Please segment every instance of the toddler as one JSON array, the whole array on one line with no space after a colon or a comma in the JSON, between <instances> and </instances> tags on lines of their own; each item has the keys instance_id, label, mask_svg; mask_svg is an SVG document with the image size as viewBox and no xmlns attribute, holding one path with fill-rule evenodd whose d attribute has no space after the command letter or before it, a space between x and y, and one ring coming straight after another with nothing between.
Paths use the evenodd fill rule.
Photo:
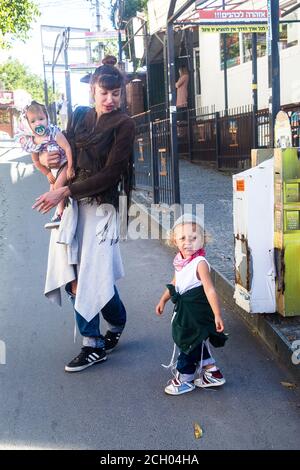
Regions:
<instances>
[{"instance_id":1,"label":"toddler","mask_svg":"<svg viewBox=\"0 0 300 470\"><path fill-rule=\"evenodd\" d=\"M177 395L193 391L197 387L203 388L223 385L225 380L221 372L216 365L209 348L208 339L213 346L218 347L223 346L228 337L223 332L224 328L219 301L210 276L210 267L205 258L204 245L205 236L203 228L199 220L191 214L186 214L177 219L170 233L170 243L177 247L179 251L174 260L175 274L171 284L167 284L167 288L156 307L157 316L162 314L166 303L170 298L175 305L172 321L172 334L175 344L179 349L180 353L177 359L174 378L170 380L165 388L166 394Z\"/></svg>"}]
</instances>

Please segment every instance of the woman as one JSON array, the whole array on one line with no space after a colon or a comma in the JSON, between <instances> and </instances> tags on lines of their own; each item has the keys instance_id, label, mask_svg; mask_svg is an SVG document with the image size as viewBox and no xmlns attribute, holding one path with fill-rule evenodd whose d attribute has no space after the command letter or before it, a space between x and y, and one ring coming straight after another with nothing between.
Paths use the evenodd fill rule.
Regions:
<instances>
[{"instance_id":1,"label":"woman","mask_svg":"<svg viewBox=\"0 0 300 470\"><path fill-rule=\"evenodd\" d=\"M181 66L179 69L179 78L175 85L177 90L177 97L176 104L177 108L186 108L188 105L188 88L189 76L187 68L185 66Z\"/></svg>"},{"instance_id":2,"label":"woman","mask_svg":"<svg viewBox=\"0 0 300 470\"><path fill-rule=\"evenodd\" d=\"M115 286L115 281L123 276L123 269L119 246L119 235L118 202L121 183L128 196L130 189L130 174L134 137L134 121L119 109L123 77L120 71L112 66L104 65L95 70L91 80L91 88L95 103L95 108L80 107L75 110L67 131L67 136L75 158L76 176L72 183L56 190L46 193L39 197L33 207L44 214L68 196L71 202L65 211L60 230L52 231L50 243L45 294L51 299L60 303L60 287L64 285L74 306L78 328L83 338L83 347L80 354L64 367L67 372L77 372L106 359L106 353L112 350L117 344L126 322L126 311ZM47 153L42 158L50 168L56 166L56 155ZM108 330L103 338L100 332L100 311L108 324Z\"/></svg>"}]
</instances>

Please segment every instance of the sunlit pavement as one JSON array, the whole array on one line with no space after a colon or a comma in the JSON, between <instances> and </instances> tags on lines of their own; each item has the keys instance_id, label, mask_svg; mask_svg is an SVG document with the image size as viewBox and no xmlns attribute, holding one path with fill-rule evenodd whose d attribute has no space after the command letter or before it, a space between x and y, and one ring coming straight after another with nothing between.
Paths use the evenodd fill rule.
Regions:
<instances>
[{"instance_id":1,"label":"sunlit pavement","mask_svg":"<svg viewBox=\"0 0 300 470\"><path fill-rule=\"evenodd\" d=\"M281 368L264 347L231 312L225 311L224 316L229 339L224 349L214 352L228 383L217 391L196 389L191 393L177 397L167 396L162 392L170 374L159 365L169 362L173 347L170 332L171 304L167 307L164 316L158 319L154 312L155 305L172 274L172 253L155 240L124 241L122 247L126 276L119 284L120 292L128 311L128 324L117 349L110 354L107 361L76 374L65 374L63 365L80 351L80 338L74 345L73 338L74 321L70 303L64 300L62 309L51 304L43 296L49 233L42 228L49 215L43 216L31 210L35 198L48 189L46 178L33 171L29 156L24 156L19 149L13 149L4 155L1 147L0 158L0 279L1 290L0 313L0 340L5 346L6 357L5 364L0 363L0 449L7 449L183 449L299 449L300 402L298 389L284 387L280 382L291 382L288 372ZM193 426L196 421L203 428L203 438L195 440Z\"/></svg>"}]
</instances>

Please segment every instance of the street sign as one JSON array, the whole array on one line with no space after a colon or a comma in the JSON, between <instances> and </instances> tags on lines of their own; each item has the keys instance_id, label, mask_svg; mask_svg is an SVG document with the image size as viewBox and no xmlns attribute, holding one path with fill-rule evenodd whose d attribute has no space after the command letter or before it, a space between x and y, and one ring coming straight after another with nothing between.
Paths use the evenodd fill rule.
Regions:
<instances>
[{"instance_id":1,"label":"street sign","mask_svg":"<svg viewBox=\"0 0 300 470\"><path fill-rule=\"evenodd\" d=\"M14 92L12 91L0 91L0 105L6 105L4 106L13 105L14 103Z\"/></svg>"},{"instance_id":2,"label":"street sign","mask_svg":"<svg viewBox=\"0 0 300 470\"><path fill-rule=\"evenodd\" d=\"M240 33L240 32L247 33L263 33L267 32L268 28L267 24L265 25L253 25L247 24L239 25L229 24L226 24L222 25L210 25L202 26L204 25L199 26L199 28L201 32L210 33Z\"/></svg>"},{"instance_id":3,"label":"street sign","mask_svg":"<svg viewBox=\"0 0 300 470\"><path fill-rule=\"evenodd\" d=\"M196 10L179 19L175 24L191 24L198 25L202 32L215 33L237 33L241 32L260 33L264 33L268 31L268 24L269 18L267 9L261 10L208 10L203 9L199 10Z\"/></svg>"},{"instance_id":4,"label":"street sign","mask_svg":"<svg viewBox=\"0 0 300 470\"><path fill-rule=\"evenodd\" d=\"M211 23L224 23L222 22L231 23L254 23L267 22L268 16L267 10L213 10L209 11L205 10L197 10L198 17L202 23L206 22Z\"/></svg>"},{"instance_id":5,"label":"street sign","mask_svg":"<svg viewBox=\"0 0 300 470\"><path fill-rule=\"evenodd\" d=\"M69 64L69 68L73 71L91 70L94 71L99 65L100 64L90 63L75 63L73 64Z\"/></svg>"}]
</instances>

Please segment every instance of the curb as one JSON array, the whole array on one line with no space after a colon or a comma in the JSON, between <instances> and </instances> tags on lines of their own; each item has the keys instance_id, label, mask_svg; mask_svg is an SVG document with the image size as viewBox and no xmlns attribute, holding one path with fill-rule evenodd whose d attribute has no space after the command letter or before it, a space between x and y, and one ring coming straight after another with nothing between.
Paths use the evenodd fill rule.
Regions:
<instances>
[{"instance_id":1,"label":"curb","mask_svg":"<svg viewBox=\"0 0 300 470\"><path fill-rule=\"evenodd\" d=\"M253 335L257 336L271 352L279 363L289 372L296 383L300 386L300 364L294 366L292 359L293 351L290 344L282 334L276 327L276 322L279 322L282 317L278 314L250 314L238 306L235 302L233 297L234 291L234 285L223 276L218 270L211 266L212 279L218 293L229 309L236 315L244 321L246 325ZM140 219L145 221L145 225L149 228L149 219L151 219L152 226L160 241L166 238L167 231L160 222L158 207L156 215L155 207L150 211L135 198L134 194L132 194L132 201L138 208L140 212Z\"/></svg>"}]
</instances>

